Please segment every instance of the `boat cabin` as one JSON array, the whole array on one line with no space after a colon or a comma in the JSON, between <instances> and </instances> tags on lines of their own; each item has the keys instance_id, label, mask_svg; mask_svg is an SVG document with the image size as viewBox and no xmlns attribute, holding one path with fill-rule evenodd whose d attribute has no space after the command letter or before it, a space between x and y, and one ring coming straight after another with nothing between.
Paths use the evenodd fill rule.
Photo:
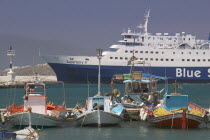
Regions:
<instances>
[{"instance_id":1,"label":"boat cabin","mask_svg":"<svg viewBox=\"0 0 210 140\"><path fill-rule=\"evenodd\" d=\"M24 104L24 110L26 110L30 111L34 113L45 114L47 113L47 101L46 92L46 88L44 83L27 83L25 86Z\"/></svg>"},{"instance_id":2,"label":"boat cabin","mask_svg":"<svg viewBox=\"0 0 210 140\"><path fill-rule=\"evenodd\" d=\"M125 85L125 90L126 94L132 95L133 94L141 94L151 92L151 81L149 80L126 80L124 81Z\"/></svg>"},{"instance_id":3,"label":"boat cabin","mask_svg":"<svg viewBox=\"0 0 210 140\"><path fill-rule=\"evenodd\" d=\"M110 112L110 106L111 102L108 96L95 96L93 97L88 97L88 108L86 109L91 110L98 110L96 109L102 110L108 112Z\"/></svg>"}]
</instances>

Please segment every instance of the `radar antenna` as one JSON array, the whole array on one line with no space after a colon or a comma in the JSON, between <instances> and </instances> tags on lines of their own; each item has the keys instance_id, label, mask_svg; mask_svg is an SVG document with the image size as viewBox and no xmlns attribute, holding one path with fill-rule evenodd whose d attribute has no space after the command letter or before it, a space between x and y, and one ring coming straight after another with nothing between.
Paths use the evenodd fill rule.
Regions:
<instances>
[{"instance_id":1,"label":"radar antenna","mask_svg":"<svg viewBox=\"0 0 210 140\"><path fill-rule=\"evenodd\" d=\"M149 9L145 15L145 24L144 25L140 24L136 27L142 29L143 28L144 29L144 33L147 34L148 32L148 22L150 15L150 11Z\"/></svg>"}]
</instances>

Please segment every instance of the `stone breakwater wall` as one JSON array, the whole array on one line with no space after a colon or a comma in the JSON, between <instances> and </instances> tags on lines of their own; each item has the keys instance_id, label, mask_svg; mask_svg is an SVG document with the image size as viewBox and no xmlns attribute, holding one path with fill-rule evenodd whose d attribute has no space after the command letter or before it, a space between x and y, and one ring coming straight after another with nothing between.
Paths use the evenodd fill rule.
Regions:
<instances>
[{"instance_id":1,"label":"stone breakwater wall","mask_svg":"<svg viewBox=\"0 0 210 140\"><path fill-rule=\"evenodd\" d=\"M36 76L15 76L15 81L14 82L22 83L25 82L34 81L35 77ZM38 76L39 79L41 79L41 81L46 82L56 82L57 81L57 77L55 76ZM0 83L6 83L10 81L10 77L6 76L0 76Z\"/></svg>"}]
</instances>

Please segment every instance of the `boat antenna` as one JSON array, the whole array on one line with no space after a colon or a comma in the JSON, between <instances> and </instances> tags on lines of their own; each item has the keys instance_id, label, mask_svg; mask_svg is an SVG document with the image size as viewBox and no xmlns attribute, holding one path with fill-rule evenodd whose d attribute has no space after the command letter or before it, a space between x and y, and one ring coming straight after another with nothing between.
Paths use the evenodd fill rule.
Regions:
<instances>
[{"instance_id":1,"label":"boat antenna","mask_svg":"<svg viewBox=\"0 0 210 140\"><path fill-rule=\"evenodd\" d=\"M90 83L88 77L88 72L87 75L87 79L88 91L88 98L89 96L89 85Z\"/></svg>"},{"instance_id":2,"label":"boat antenna","mask_svg":"<svg viewBox=\"0 0 210 140\"><path fill-rule=\"evenodd\" d=\"M103 50L101 49L97 49L98 54L97 57L99 61L98 72L98 96L102 95L101 94L100 90L101 86L100 88L101 84L100 86L101 79L100 70L101 63L102 55Z\"/></svg>"},{"instance_id":3,"label":"boat antenna","mask_svg":"<svg viewBox=\"0 0 210 140\"><path fill-rule=\"evenodd\" d=\"M132 54L133 54L131 58L130 57L130 61L132 61L130 72L131 73L132 73L134 65L134 60L136 59L134 55L134 51L133 49Z\"/></svg>"},{"instance_id":4,"label":"boat antenna","mask_svg":"<svg viewBox=\"0 0 210 140\"><path fill-rule=\"evenodd\" d=\"M174 87L174 93L177 93L177 89L178 85L177 80L175 80Z\"/></svg>"}]
</instances>

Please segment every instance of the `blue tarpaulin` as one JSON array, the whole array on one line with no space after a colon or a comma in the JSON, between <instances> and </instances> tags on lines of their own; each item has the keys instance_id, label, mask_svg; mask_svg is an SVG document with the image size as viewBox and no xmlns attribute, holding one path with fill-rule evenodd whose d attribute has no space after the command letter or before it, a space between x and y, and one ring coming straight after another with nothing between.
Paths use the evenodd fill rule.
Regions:
<instances>
[{"instance_id":1,"label":"blue tarpaulin","mask_svg":"<svg viewBox=\"0 0 210 140\"><path fill-rule=\"evenodd\" d=\"M169 111L182 108L184 107L188 107L188 95L166 95L164 99L164 101L163 105L166 107L163 107Z\"/></svg>"}]
</instances>

